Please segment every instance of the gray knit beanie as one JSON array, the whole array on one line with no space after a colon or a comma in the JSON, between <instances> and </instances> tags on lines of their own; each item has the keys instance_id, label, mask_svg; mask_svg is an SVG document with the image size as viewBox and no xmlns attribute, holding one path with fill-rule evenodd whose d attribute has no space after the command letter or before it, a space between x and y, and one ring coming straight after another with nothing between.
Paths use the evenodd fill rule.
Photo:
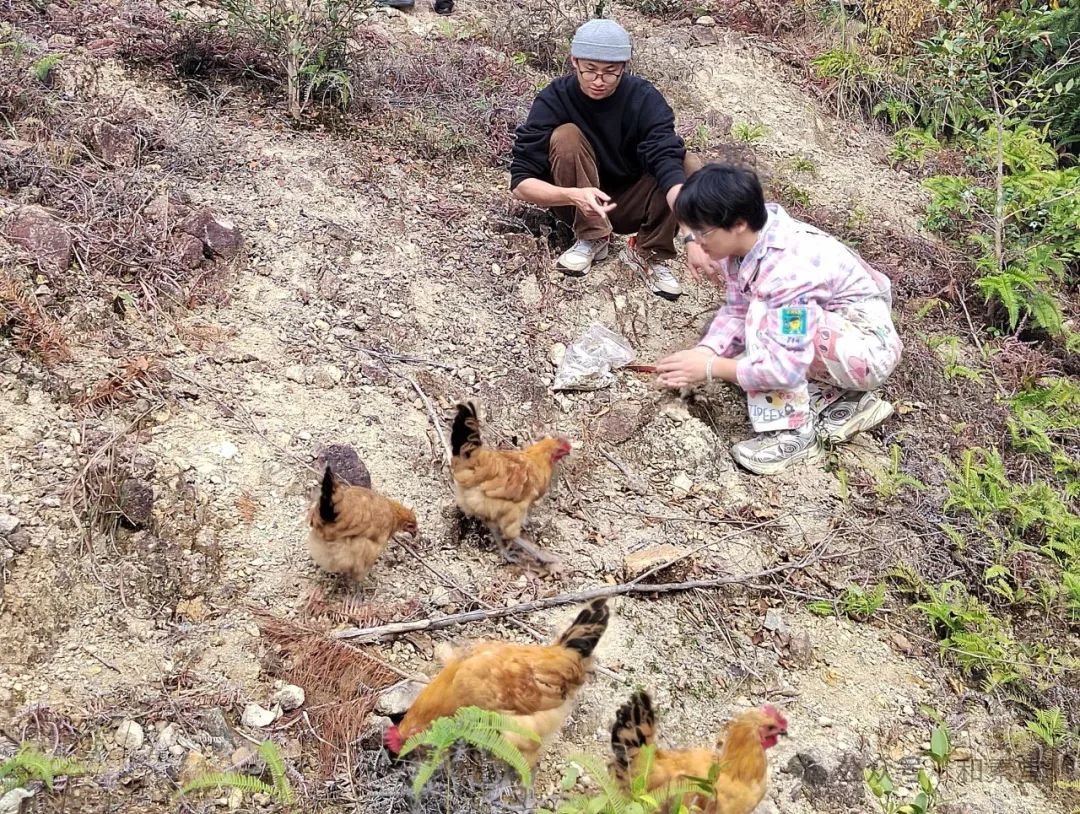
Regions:
<instances>
[{"instance_id":1,"label":"gray knit beanie","mask_svg":"<svg viewBox=\"0 0 1080 814\"><path fill-rule=\"evenodd\" d=\"M605 19L592 19L578 28L572 40L570 53L571 57L606 62L628 62L631 58L632 49L630 36L624 28L613 20Z\"/></svg>"}]
</instances>

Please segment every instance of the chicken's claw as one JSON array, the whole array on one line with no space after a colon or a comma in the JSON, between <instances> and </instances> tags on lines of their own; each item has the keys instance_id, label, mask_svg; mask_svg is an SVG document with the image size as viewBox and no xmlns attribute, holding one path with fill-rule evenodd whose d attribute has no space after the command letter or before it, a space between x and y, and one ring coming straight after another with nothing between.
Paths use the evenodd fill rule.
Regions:
<instances>
[{"instance_id":1,"label":"chicken's claw","mask_svg":"<svg viewBox=\"0 0 1080 814\"><path fill-rule=\"evenodd\" d=\"M549 573L557 573L563 569L562 561L557 557L541 549L526 539L520 536L507 541L503 541L502 552L505 559L510 563L527 566L538 565L545 571Z\"/></svg>"}]
</instances>

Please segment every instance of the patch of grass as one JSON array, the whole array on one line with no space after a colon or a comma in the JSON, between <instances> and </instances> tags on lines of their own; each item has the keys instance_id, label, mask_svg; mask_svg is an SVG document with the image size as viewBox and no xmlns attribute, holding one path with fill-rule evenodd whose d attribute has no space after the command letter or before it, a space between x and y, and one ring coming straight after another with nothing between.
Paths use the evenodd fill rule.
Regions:
<instances>
[{"instance_id":1,"label":"patch of grass","mask_svg":"<svg viewBox=\"0 0 1080 814\"><path fill-rule=\"evenodd\" d=\"M731 130L732 137L737 141L749 145L753 145L759 143L764 140L768 133L768 128L762 123L740 122L733 123Z\"/></svg>"}]
</instances>

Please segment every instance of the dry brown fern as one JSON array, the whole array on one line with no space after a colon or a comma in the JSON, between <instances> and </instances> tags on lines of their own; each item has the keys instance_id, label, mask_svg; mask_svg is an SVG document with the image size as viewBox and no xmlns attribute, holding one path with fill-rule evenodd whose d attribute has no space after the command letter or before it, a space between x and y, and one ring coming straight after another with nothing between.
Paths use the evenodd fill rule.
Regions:
<instances>
[{"instance_id":1,"label":"dry brown fern","mask_svg":"<svg viewBox=\"0 0 1080 814\"><path fill-rule=\"evenodd\" d=\"M17 348L24 353L36 355L49 367L72 358L72 354L59 322L44 311L33 294L10 273L0 270L0 331L10 333Z\"/></svg>"}]
</instances>

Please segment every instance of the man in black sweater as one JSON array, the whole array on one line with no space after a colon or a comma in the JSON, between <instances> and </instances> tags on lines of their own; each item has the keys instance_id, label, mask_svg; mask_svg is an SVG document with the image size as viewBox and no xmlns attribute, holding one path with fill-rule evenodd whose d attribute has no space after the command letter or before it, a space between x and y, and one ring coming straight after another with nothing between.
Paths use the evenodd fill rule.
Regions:
<instances>
[{"instance_id":1,"label":"man in black sweater","mask_svg":"<svg viewBox=\"0 0 1080 814\"><path fill-rule=\"evenodd\" d=\"M525 123L517 128L511 166L511 189L516 198L553 209L560 218L573 225L577 242L559 257L556 268L571 276L584 276L593 263L608 256L611 233L635 234L622 257L640 274L652 292L674 301L681 293L681 286L666 263L675 257L674 237L678 227L671 209L686 177L701 167L701 161L687 153L683 140L675 132L673 111L658 90L646 80L627 73L632 50L629 34L613 20L595 19L578 28L571 45L572 73L554 80L536 97Z\"/></svg>"}]
</instances>

